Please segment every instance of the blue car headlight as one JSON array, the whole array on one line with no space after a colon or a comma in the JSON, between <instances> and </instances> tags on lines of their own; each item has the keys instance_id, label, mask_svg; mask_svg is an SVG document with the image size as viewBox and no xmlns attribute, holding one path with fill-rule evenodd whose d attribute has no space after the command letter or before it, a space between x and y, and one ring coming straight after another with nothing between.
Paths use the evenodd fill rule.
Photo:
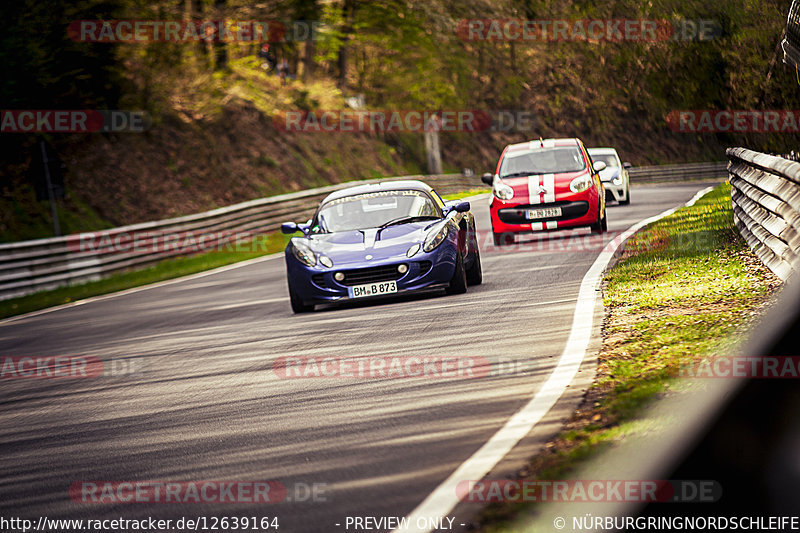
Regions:
<instances>
[{"instance_id":1,"label":"blue car headlight","mask_svg":"<svg viewBox=\"0 0 800 533\"><path fill-rule=\"evenodd\" d=\"M291 240L292 250L292 254L302 263L308 266L315 266L317 263L317 255L312 251L308 245L299 240L293 239Z\"/></svg>"},{"instance_id":2,"label":"blue car headlight","mask_svg":"<svg viewBox=\"0 0 800 533\"><path fill-rule=\"evenodd\" d=\"M430 252L439 246L448 237L450 226L448 222L440 226L435 227L427 234L423 244L423 248L424 252Z\"/></svg>"},{"instance_id":3,"label":"blue car headlight","mask_svg":"<svg viewBox=\"0 0 800 533\"><path fill-rule=\"evenodd\" d=\"M406 253L407 257L411 258L419 252L421 245L418 243L411 246Z\"/></svg>"}]
</instances>

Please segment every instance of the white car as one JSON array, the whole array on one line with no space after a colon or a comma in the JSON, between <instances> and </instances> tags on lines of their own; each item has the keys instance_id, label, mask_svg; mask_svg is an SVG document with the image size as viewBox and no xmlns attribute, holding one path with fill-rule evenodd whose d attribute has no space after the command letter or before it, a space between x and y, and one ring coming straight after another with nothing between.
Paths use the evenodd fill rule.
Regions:
<instances>
[{"instance_id":1,"label":"white car","mask_svg":"<svg viewBox=\"0 0 800 533\"><path fill-rule=\"evenodd\" d=\"M614 148L588 148L587 150L594 163L601 161L606 164L606 168L600 172L600 177L606 191L606 200L613 199L622 205L626 205L630 203L630 187L628 170L631 166L631 163L621 161L617 152Z\"/></svg>"}]
</instances>

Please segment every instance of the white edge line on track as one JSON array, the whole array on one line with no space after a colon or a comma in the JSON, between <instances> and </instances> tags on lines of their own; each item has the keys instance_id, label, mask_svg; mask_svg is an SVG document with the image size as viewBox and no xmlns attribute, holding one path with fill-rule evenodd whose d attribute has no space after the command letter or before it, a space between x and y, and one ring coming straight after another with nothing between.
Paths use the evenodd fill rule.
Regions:
<instances>
[{"instance_id":1,"label":"white edge line on track","mask_svg":"<svg viewBox=\"0 0 800 533\"><path fill-rule=\"evenodd\" d=\"M478 450L463 463L405 518L409 528L399 528L394 531L429 533L432 529L416 528L417 520L423 519L422 524L433 518L444 519L460 502L457 493L458 484L467 480L478 481L484 478L534 427L551 409L574 378L586 354L591 338L597 294L604 273L619 247L632 235L645 226L672 214L684 206L677 206L633 225L607 245L594 262L582 280L569 337L556 367L541 388L529 402L519 411ZM698 192L685 206L691 206L715 187L709 187Z\"/></svg>"},{"instance_id":2,"label":"white edge line on track","mask_svg":"<svg viewBox=\"0 0 800 533\"><path fill-rule=\"evenodd\" d=\"M107 294L90 297L72 302L19 315L0 320L0 326L16 321L49 313L68 308L104 300L151 289L188 281L231 270L247 266L279 257L284 256L283 252L280 252L268 255L226 265L209 270L183 276L119 291Z\"/></svg>"},{"instance_id":3,"label":"white edge line on track","mask_svg":"<svg viewBox=\"0 0 800 533\"><path fill-rule=\"evenodd\" d=\"M219 267L214 269L145 285L107 294L90 297L76 301L15 316L0 320L0 326L13 322L49 313L68 308L82 305L93 302L100 301L138 292L155 288L192 280L261 262L283 256L283 252L276 253ZM462 198L462 200L481 199L489 193L482 193L477 195Z\"/></svg>"}]
</instances>

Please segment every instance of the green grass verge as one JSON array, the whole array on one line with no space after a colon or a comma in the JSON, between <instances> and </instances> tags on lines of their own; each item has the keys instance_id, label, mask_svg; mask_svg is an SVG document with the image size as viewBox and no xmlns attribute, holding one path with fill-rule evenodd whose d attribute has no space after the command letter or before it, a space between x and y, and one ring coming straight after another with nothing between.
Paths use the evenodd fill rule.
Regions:
<instances>
[{"instance_id":1,"label":"green grass verge","mask_svg":"<svg viewBox=\"0 0 800 533\"><path fill-rule=\"evenodd\" d=\"M117 273L103 279L36 293L29 295L0 302L0 319L33 311L76 301L94 296L110 293L183 276L282 251L290 237L277 232L265 234L264 239L258 239L254 244L242 243L232 246L232 250L216 251L190 256L170 258L143 269Z\"/></svg>"},{"instance_id":2,"label":"green grass verge","mask_svg":"<svg viewBox=\"0 0 800 533\"><path fill-rule=\"evenodd\" d=\"M647 422L641 418L644 408L660 397L679 391L676 380L681 368L706 356L723 352L742 339L750 324L760 313L778 282L756 259L733 226L729 184L724 183L690 207L684 207L674 214L645 228L629 241L621 261L607 274L603 301L607 311L597 376L582 403L559 434L546 445L543 452L534 457L521 475L527 479L555 480L563 478L581 464L597 456L599 452L627 436L647 430ZM504 503L488 505L480 519L484 531L510 531L515 518L535 512L535 503Z\"/></svg>"},{"instance_id":3,"label":"green grass verge","mask_svg":"<svg viewBox=\"0 0 800 533\"><path fill-rule=\"evenodd\" d=\"M491 192L491 188L474 188L467 191L445 195L440 196L445 200L453 200L486 193Z\"/></svg>"},{"instance_id":4,"label":"green grass verge","mask_svg":"<svg viewBox=\"0 0 800 533\"><path fill-rule=\"evenodd\" d=\"M40 292L0 302L0 318L5 318L75 301L175 278L282 251L291 237L277 232L267 234L253 244L243 242L235 249L167 259L144 269L114 274L104 279ZM487 192L489 189L474 189L465 192L446 195L442 198L450 200Z\"/></svg>"}]
</instances>

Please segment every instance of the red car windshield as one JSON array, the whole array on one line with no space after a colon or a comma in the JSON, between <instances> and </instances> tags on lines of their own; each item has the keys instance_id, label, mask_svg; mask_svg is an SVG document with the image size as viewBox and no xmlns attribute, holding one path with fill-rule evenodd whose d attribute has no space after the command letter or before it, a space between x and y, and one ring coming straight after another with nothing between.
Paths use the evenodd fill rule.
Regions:
<instances>
[{"instance_id":1,"label":"red car windshield","mask_svg":"<svg viewBox=\"0 0 800 533\"><path fill-rule=\"evenodd\" d=\"M581 171L585 168L585 163L581 152L577 146L567 146L563 147L541 148L532 150L518 151L506 154L501 165L499 174L501 178L508 177Z\"/></svg>"}]
</instances>

